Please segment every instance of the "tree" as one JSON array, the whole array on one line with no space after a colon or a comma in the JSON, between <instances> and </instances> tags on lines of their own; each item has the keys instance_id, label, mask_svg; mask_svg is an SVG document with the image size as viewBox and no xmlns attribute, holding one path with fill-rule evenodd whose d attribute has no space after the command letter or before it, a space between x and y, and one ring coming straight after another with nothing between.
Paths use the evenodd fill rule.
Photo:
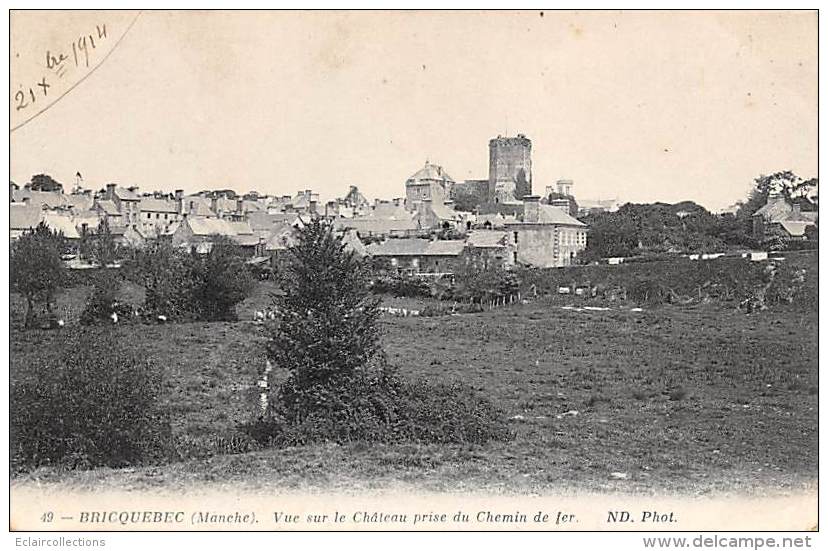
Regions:
<instances>
[{"instance_id":1,"label":"tree","mask_svg":"<svg viewBox=\"0 0 828 551\"><path fill-rule=\"evenodd\" d=\"M12 244L10 258L10 282L12 290L22 295L26 301L26 310L23 327L29 328L34 324L35 318L34 308L36 303L43 302L47 311L51 314L55 294L64 279L65 269L61 259L63 247L63 235L50 230L45 222L41 222L33 231L24 233L17 241Z\"/></svg>"},{"instance_id":2,"label":"tree","mask_svg":"<svg viewBox=\"0 0 828 551\"><path fill-rule=\"evenodd\" d=\"M364 370L381 355L378 299L369 290L369 269L353 251L346 251L343 243L328 224L315 219L298 232L298 243L288 249L289 259L280 275L280 285L283 293L273 298L280 313L280 319L269 340L268 355L275 365L289 370L289 378L279 389L278 402L283 413L294 422L299 422L321 404L314 402L319 395L348 386L360 370Z\"/></svg>"},{"instance_id":3,"label":"tree","mask_svg":"<svg viewBox=\"0 0 828 551\"><path fill-rule=\"evenodd\" d=\"M39 174L32 176L29 187L32 191L54 192L63 192L63 185L59 182L55 180L50 176L45 174Z\"/></svg>"},{"instance_id":4,"label":"tree","mask_svg":"<svg viewBox=\"0 0 828 551\"><path fill-rule=\"evenodd\" d=\"M118 253L118 248L111 231L107 217L101 219L91 241L91 257L103 268L111 264L117 259Z\"/></svg>"},{"instance_id":5,"label":"tree","mask_svg":"<svg viewBox=\"0 0 828 551\"><path fill-rule=\"evenodd\" d=\"M809 197L818 190L818 178L804 180L791 171L782 171L766 175L761 175L754 180L754 185L746 202L742 203L737 213L737 218L748 219L760 208L766 204L770 193L779 193L789 203L800 201L811 203Z\"/></svg>"},{"instance_id":6,"label":"tree","mask_svg":"<svg viewBox=\"0 0 828 551\"><path fill-rule=\"evenodd\" d=\"M143 307L145 314L153 316L164 315L170 320L191 317L193 308L191 297L193 284L187 256L175 248L168 242L160 240L153 244L137 251L124 267L130 279L144 287L146 291Z\"/></svg>"},{"instance_id":7,"label":"tree","mask_svg":"<svg viewBox=\"0 0 828 551\"><path fill-rule=\"evenodd\" d=\"M462 385L438 385L424 381L413 384L401 381L387 365L380 344L379 299L371 295L368 283L369 269L354 252L346 250L341 238L334 234L330 224L316 219L300 231L297 244L289 248L289 259L281 278L282 295L273 298L281 314L272 330L267 349L269 358L277 368L288 369L288 378L272 392L272 399L265 402L265 413L244 428L255 440L268 444L292 446L321 441L350 442L404 441L456 443L473 443L512 437L502 412L489 401L479 398L472 388Z\"/></svg>"},{"instance_id":8,"label":"tree","mask_svg":"<svg viewBox=\"0 0 828 551\"><path fill-rule=\"evenodd\" d=\"M569 207L568 214L574 218L578 217L579 211L579 207L574 197L573 196L560 193L556 192L551 192L546 198L547 204L551 204L553 200L564 199L569 200Z\"/></svg>"},{"instance_id":9,"label":"tree","mask_svg":"<svg viewBox=\"0 0 828 551\"><path fill-rule=\"evenodd\" d=\"M237 319L235 306L249 296L253 283L252 276L246 268L240 247L229 238L214 234L210 239L212 246L208 254L201 257L195 256L191 257L192 263L190 267L193 283L193 301L198 311L198 318L205 321L229 321Z\"/></svg>"}]
</instances>

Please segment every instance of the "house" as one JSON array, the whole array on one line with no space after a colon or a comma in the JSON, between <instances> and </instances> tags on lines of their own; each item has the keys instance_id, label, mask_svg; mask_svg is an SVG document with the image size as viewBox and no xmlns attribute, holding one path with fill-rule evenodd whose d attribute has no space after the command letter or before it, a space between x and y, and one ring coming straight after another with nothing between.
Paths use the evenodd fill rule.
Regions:
<instances>
[{"instance_id":1,"label":"house","mask_svg":"<svg viewBox=\"0 0 828 551\"><path fill-rule=\"evenodd\" d=\"M353 229L357 231L360 237L379 236L383 237L394 236L408 236L420 233L420 226L416 220L416 214L409 211L399 202L382 202L378 201L369 215L350 218L340 218L335 220L335 228L340 230Z\"/></svg>"},{"instance_id":2,"label":"house","mask_svg":"<svg viewBox=\"0 0 828 551\"><path fill-rule=\"evenodd\" d=\"M132 225L125 226L114 226L109 229L111 233L114 241L118 246L136 249L143 247L147 240L147 237L138 229Z\"/></svg>"},{"instance_id":3,"label":"house","mask_svg":"<svg viewBox=\"0 0 828 551\"><path fill-rule=\"evenodd\" d=\"M41 208L68 210L87 210L92 207L93 201L91 193L79 194L65 194L60 191L35 191L25 187L16 189L10 187L11 195L11 201L24 203Z\"/></svg>"},{"instance_id":4,"label":"house","mask_svg":"<svg viewBox=\"0 0 828 551\"><path fill-rule=\"evenodd\" d=\"M777 236L787 239L801 240L806 238L806 229L810 226L815 226L818 222L818 211L802 210L803 202L808 209L814 206L806 199L801 199L791 203L778 193L773 193L768 196L767 203L753 214L752 218L754 238L760 241L772 236Z\"/></svg>"},{"instance_id":5,"label":"house","mask_svg":"<svg viewBox=\"0 0 828 551\"><path fill-rule=\"evenodd\" d=\"M466 246L464 241L458 240L432 240L417 238L406 238L402 239L390 239L377 243L368 246L368 254L377 259L386 259L391 267L399 271L405 271L415 273L454 273L459 267L463 261L463 252Z\"/></svg>"},{"instance_id":6,"label":"house","mask_svg":"<svg viewBox=\"0 0 828 551\"><path fill-rule=\"evenodd\" d=\"M145 235L150 235L161 232L175 222L179 221L184 216L180 210L182 204L169 196L160 195L142 196L139 203L140 217L139 230Z\"/></svg>"},{"instance_id":7,"label":"house","mask_svg":"<svg viewBox=\"0 0 828 551\"><path fill-rule=\"evenodd\" d=\"M138 188L134 187L128 189L121 187L114 183L108 183L102 199L98 201L99 211L109 218L110 226L130 226L137 227L140 221L140 196L137 194Z\"/></svg>"},{"instance_id":8,"label":"house","mask_svg":"<svg viewBox=\"0 0 828 551\"><path fill-rule=\"evenodd\" d=\"M513 266L514 262L514 254L516 247L508 231L498 230L483 230L471 230L465 238L466 248L465 253L467 261L484 270L492 268Z\"/></svg>"},{"instance_id":9,"label":"house","mask_svg":"<svg viewBox=\"0 0 828 551\"><path fill-rule=\"evenodd\" d=\"M540 196L525 196L524 201L524 211L522 220L505 224L515 248L512 252L513 262L540 267L557 267L571 265L578 253L586 249L587 229L585 224L567 214L563 209L548 205L540 204Z\"/></svg>"},{"instance_id":10,"label":"house","mask_svg":"<svg viewBox=\"0 0 828 551\"><path fill-rule=\"evenodd\" d=\"M43 218L43 210L36 206L31 205L27 203L11 203L9 207L9 218L10 240L17 240L24 232L32 230L40 223Z\"/></svg>"},{"instance_id":11,"label":"house","mask_svg":"<svg viewBox=\"0 0 828 551\"><path fill-rule=\"evenodd\" d=\"M457 228L463 225L464 219L464 214L454 210L450 201L447 205L442 199L436 202L430 199L422 199L414 202L415 219L419 228L424 229L441 229Z\"/></svg>"},{"instance_id":12,"label":"house","mask_svg":"<svg viewBox=\"0 0 828 551\"><path fill-rule=\"evenodd\" d=\"M172 236L172 242L174 246L194 249L198 251L200 246L207 245L206 249L208 251L215 235L228 237L241 246L248 256L264 256L266 239L255 233L247 222L231 221L219 218L187 216L179 224Z\"/></svg>"}]
</instances>

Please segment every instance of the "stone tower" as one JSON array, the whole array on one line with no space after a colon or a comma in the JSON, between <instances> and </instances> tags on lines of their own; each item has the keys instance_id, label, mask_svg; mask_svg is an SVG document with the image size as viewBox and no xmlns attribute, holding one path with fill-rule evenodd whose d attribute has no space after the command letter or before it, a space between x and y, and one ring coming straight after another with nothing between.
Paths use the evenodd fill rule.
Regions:
<instances>
[{"instance_id":1,"label":"stone tower","mask_svg":"<svg viewBox=\"0 0 828 551\"><path fill-rule=\"evenodd\" d=\"M532 195L531 139L526 138L523 134L519 134L515 137L505 137L499 136L490 140L489 145L489 201L494 202L520 202L523 196Z\"/></svg>"}]
</instances>

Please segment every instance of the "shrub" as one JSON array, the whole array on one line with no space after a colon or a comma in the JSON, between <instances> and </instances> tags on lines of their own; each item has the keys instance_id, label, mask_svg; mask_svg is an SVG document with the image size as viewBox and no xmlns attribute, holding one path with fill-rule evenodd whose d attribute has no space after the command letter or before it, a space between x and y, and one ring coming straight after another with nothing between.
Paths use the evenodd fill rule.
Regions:
<instances>
[{"instance_id":1,"label":"shrub","mask_svg":"<svg viewBox=\"0 0 828 551\"><path fill-rule=\"evenodd\" d=\"M170 320L185 320L194 318L192 291L195 284L192 278L188 255L164 241L157 242L136 252L124 267L127 277L147 290L142 308L143 315L154 319L157 315L164 315Z\"/></svg>"},{"instance_id":2,"label":"shrub","mask_svg":"<svg viewBox=\"0 0 828 551\"><path fill-rule=\"evenodd\" d=\"M319 442L336 442L340 443L363 442L469 443L477 444L495 440L509 440L512 435L506 423L504 414L489 401L481 398L469 386L462 384L437 384L424 381L408 382L397 377L389 370L373 370L353 375L333 386L317 384L298 393L283 386L277 400L283 400L292 405L286 407L279 401L271 408L269 417L261 418L245 426L244 430L253 438L263 444L274 446L293 446ZM296 402L297 396L302 400L300 408Z\"/></svg>"},{"instance_id":3,"label":"shrub","mask_svg":"<svg viewBox=\"0 0 828 551\"><path fill-rule=\"evenodd\" d=\"M246 268L240 247L227 237L215 235L210 237L212 245L208 254L201 256L191 255L189 261L190 278L192 282L191 295L191 303L198 319L204 321L237 321L236 305L249 296L253 286L252 274Z\"/></svg>"},{"instance_id":4,"label":"shrub","mask_svg":"<svg viewBox=\"0 0 828 551\"><path fill-rule=\"evenodd\" d=\"M27 368L25 380L11 384L10 405L15 413L10 422L10 450L12 471L23 471L46 465L59 465L71 468L113 467L160 462L172 457L173 450L170 424L157 402L162 382L160 370L156 366L124 347L110 330L85 328L75 333L65 333L60 348L66 352L56 361L42 360Z\"/></svg>"},{"instance_id":5,"label":"shrub","mask_svg":"<svg viewBox=\"0 0 828 551\"><path fill-rule=\"evenodd\" d=\"M118 302L118 291L121 283L119 278L114 274L104 269L96 277L92 291L87 300L85 307L80 316L80 324L85 325L92 325L104 323L112 323L111 317L113 313L119 317L119 321L128 321L132 318L133 309L131 305Z\"/></svg>"},{"instance_id":6,"label":"shrub","mask_svg":"<svg viewBox=\"0 0 828 551\"><path fill-rule=\"evenodd\" d=\"M431 288L428 282L421 278L402 274L392 274L390 275L380 275L373 280L370 287L372 292L376 294L381 294L386 293L398 297L418 298L431 296Z\"/></svg>"},{"instance_id":7,"label":"shrub","mask_svg":"<svg viewBox=\"0 0 828 551\"><path fill-rule=\"evenodd\" d=\"M249 295L253 287L253 276L246 266L239 246L227 237L213 234L210 238L211 247L207 254L189 253L173 247L167 243L161 242L136 253L125 268L129 278L145 287L146 297L142 309L144 315L152 320L161 314L170 320L233 321L237 319L235 307Z\"/></svg>"}]
</instances>

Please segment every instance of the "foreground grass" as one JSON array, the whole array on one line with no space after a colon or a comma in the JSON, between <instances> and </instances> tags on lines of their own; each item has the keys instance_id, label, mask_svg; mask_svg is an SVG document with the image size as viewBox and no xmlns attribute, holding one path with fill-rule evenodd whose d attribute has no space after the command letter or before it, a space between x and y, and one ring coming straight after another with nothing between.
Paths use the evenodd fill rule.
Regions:
<instances>
[{"instance_id":1,"label":"foreground grass","mask_svg":"<svg viewBox=\"0 0 828 551\"><path fill-rule=\"evenodd\" d=\"M42 483L78 487L176 491L204 485L250 490L349 491L396 489L530 493L577 491L656 493L683 493L792 491L815 486L817 474L817 313L785 308L751 315L713 305L659 308L652 310L572 311L544 301L471 315L436 318L384 318L387 357L405 377L465 381L505 409L515 432L514 441L481 446L331 445L200 457L160 467L76 472L43 469L18 477L15 484ZM125 346L134 346L166 367L167 380L164 400L173 417L173 427L183 447L203 448L220 437L229 437L253 412L256 377L263 367L264 335L256 324L245 322L119 327ZM53 332L32 331L11 333L11 379L25 377L27 362L42 361L55 353ZM626 473L627 479L613 479L610 473Z\"/></svg>"}]
</instances>

